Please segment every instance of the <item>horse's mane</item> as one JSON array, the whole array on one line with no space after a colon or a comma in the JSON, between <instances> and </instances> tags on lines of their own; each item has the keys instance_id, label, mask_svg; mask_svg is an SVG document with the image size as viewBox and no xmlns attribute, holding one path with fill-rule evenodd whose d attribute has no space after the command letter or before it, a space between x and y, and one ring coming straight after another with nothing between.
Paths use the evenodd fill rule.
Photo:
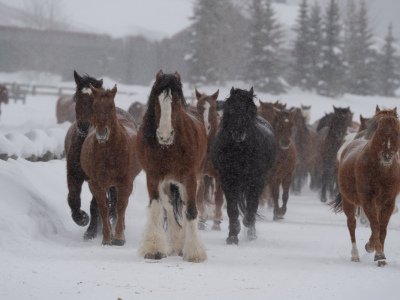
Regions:
<instances>
[{"instance_id":1,"label":"horse's mane","mask_svg":"<svg viewBox=\"0 0 400 300\"><path fill-rule=\"evenodd\" d=\"M165 91L169 92L170 91L174 99L174 95L177 95L183 106L186 111L187 103L182 90L182 84L174 74L163 74L158 77L153 85L148 101L147 106L147 110L144 116L142 124L144 132L143 138L147 143L156 139L156 132L157 126L155 118L155 106L157 102L159 95Z\"/></svg>"},{"instance_id":2,"label":"horse's mane","mask_svg":"<svg viewBox=\"0 0 400 300\"><path fill-rule=\"evenodd\" d=\"M92 77L87 74L84 74L81 78L80 82L79 83L76 87L76 93L84 88L89 88L91 85L96 88L102 88L103 82L102 80L97 80L96 78Z\"/></svg>"},{"instance_id":3,"label":"horse's mane","mask_svg":"<svg viewBox=\"0 0 400 300\"><path fill-rule=\"evenodd\" d=\"M362 138L367 139L367 140L371 139L374 133L378 126L379 120L390 117L393 118L398 118L398 117L397 113L393 110L381 110L376 113L373 117L369 119L366 123L367 128L359 132L355 137L355 139Z\"/></svg>"}]
</instances>

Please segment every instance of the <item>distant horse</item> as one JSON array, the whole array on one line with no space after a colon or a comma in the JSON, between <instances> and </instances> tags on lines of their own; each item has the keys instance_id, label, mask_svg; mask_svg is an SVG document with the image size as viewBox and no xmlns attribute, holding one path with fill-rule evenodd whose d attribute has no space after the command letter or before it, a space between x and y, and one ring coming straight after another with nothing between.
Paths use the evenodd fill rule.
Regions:
<instances>
[{"instance_id":1,"label":"distant horse","mask_svg":"<svg viewBox=\"0 0 400 300\"><path fill-rule=\"evenodd\" d=\"M274 119L276 114L275 109L281 110L286 109L286 104L280 103L282 102L276 101L275 103L269 102L264 102L260 100L259 101L260 105L258 109L258 114L263 118L269 122L271 125L274 121Z\"/></svg>"},{"instance_id":2,"label":"distant horse","mask_svg":"<svg viewBox=\"0 0 400 300\"><path fill-rule=\"evenodd\" d=\"M305 123L308 124L310 123L310 118L311 106L302 105L301 103L301 108L300 106L302 116L305 118Z\"/></svg>"},{"instance_id":3,"label":"distant horse","mask_svg":"<svg viewBox=\"0 0 400 300\"><path fill-rule=\"evenodd\" d=\"M238 244L238 234L240 230L239 213L239 207L244 215L243 220L244 226L248 227L247 235L250 240L256 239L255 219L260 197L266 184L267 179L274 162L276 153L274 133L269 123L257 115L257 108L253 100L254 96L253 87L249 91L231 88L230 95L225 103L222 121L212 149L212 162L219 173L223 190L226 198L229 221L229 236L226 240L227 244Z\"/></svg>"},{"instance_id":4,"label":"distant horse","mask_svg":"<svg viewBox=\"0 0 400 300\"><path fill-rule=\"evenodd\" d=\"M207 138L205 128L201 121L189 112L183 95L180 74L165 74L160 70L157 74L149 98L146 112L138 132L138 152L140 161L146 174L149 197L149 212L143 240L139 253L149 259L160 259L169 254L183 255L183 260L197 262L203 262L207 257L205 249L198 235L196 196L198 184L202 177L207 148ZM163 228L165 208L167 216L167 230L169 241L169 246ZM182 206L185 207L182 227L180 221L182 213Z\"/></svg>"},{"instance_id":5,"label":"distant horse","mask_svg":"<svg viewBox=\"0 0 400 300\"><path fill-rule=\"evenodd\" d=\"M128 200L133 188L133 182L135 178L141 170L136 154L136 125L132 120L126 119L118 119L114 100L117 90L116 86L110 90L104 90L100 88L91 87L94 100L92 106L92 122L93 130L89 133L82 146L80 162L83 170L90 180L88 182L91 193L97 202L103 226L103 245L117 245L121 246L125 244L125 238L124 234L125 224L125 211L128 204ZM111 236L111 226L109 216L109 207L108 200L106 195L112 187L116 189L116 207L117 217L115 231L115 235Z\"/></svg>"},{"instance_id":6,"label":"distant horse","mask_svg":"<svg viewBox=\"0 0 400 300\"><path fill-rule=\"evenodd\" d=\"M336 158L338 150L343 143L347 131L347 127L351 125L353 113L350 110L350 108L338 108L334 107L334 111L331 115L327 124L324 128L319 131L318 136L319 142L317 146L318 157L316 160L317 163L316 168L316 174L313 174L319 178L320 178L320 198L321 202L327 202L327 192L330 196L334 195L337 184L336 180L337 172L337 162Z\"/></svg>"},{"instance_id":7,"label":"distant horse","mask_svg":"<svg viewBox=\"0 0 400 300\"><path fill-rule=\"evenodd\" d=\"M75 113L75 109L76 101L75 97L71 96L63 96L59 98L58 99L56 105L56 113L57 123L62 123L67 121L72 123L76 120Z\"/></svg>"},{"instance_id":8,"label":"distant horse","mask_svg":"<svg viewBox=\"0 0 400 300\"><path fill-rule=\"evenodd\" d=\"M268 185L271 192L274 205L274 220L282 219L287 210L287 204L289 196L289 191L296 165L296 149L294 144L292 141L293 116L289 111L283 110L275 115L275 120L273 124L274 133L276 141L276 158L269 176ZM279 205L279 200L280 188L282 186L282 198L283 204L281 208Z\"/></svg>"},{"instance_id":9,"label":"distant horse","mask_svg":"<svg viewBox=\"0 0 400 300\"><path fill-rule=\"evenodd\" d=\"M128 111L133 117L134 118L137 125L140 125L142 121L144 114L146 110L146 106L143 104L137 101L135 101L129 106Z\"/></svg>"},{"instance_id":10,"label":"distant horse","mask_svg":"<svg viewBox=\"0 0 400 300\"><path fill-rule=\"evenodd\" d=\"M386 258L384 252L384 244L386 236L388 223L395 206L395 200L400 188L400 162L398 153L400 146L400 126L396 109L380 111L375 114L372 125L368 128L371 139L355 139L345 148L340 159L338 172L339 194L331 204L336 212L344 211L347 217L347 223L352 243L351 260L356 262L360 260L356 244L355 233L356 221L355 217L356 207L361 206L369 220L372 233L368 242L365 246L367 252L375 252L374 260L378 262L378 266L386 265Z\"/></svg>"},{"instance_id":11,"label":"distant horse","mask_svg":"<svg viewBox=\"0 0 400 300\"><path fill-rule=\"evenodd\" d=\"M220 90L218 90L210 96L199 92L195 90L197 101L197 110L203 121L206 131L208 140L208 144L206 160L204 171L204 174L212 178L215 183L215 190L209 191L204 184L200 185L200 195L206 195L204 199L200 196L198 206L200 214L199 228L201 229L205 229L205 223L202 227L200 225L206 221L204 215L205 213L204 202L215 202L215 208L214 223L212 229L215 230L220 230L220 226L222 218L223 193L218 174L218 172L214 167L211 160L211 146L214 142L219 124L217 112L217 98ZM207 199L211 194L215 194L214 199Z\"/></svg>"},{"instance_id":12,"label":"distant horse","mask_svg":"<svg viewBox=\"0 0 400 300\"><path fill-rule=\"evenodd\" d=\"M306 118L300 108L295 108L293 111L293 121L294 125L293 130L293 140L295 145L296 151L297 162L293 177L292 184L291 188L293 192L299 194L301 191L308 178L308 174L312 175L311 174L313 170L313 165L316 158L316 150L315 152L317 134L307 123Z\"/></svg>"},{"instance_id":13,"label":"distant horse","mask_svg":"<svg viewBox=\"0 0 400 300\"><path fill-rule=\"evenodd\" d=\"M85 239L92 239L97 235L98 219L98 212L97 203L93 197L90 206L90 219L86 212L81 209L81 200L80 196L83 183L89 179L81 168L80 159L81 149L84 141L88 134L90 129L92 114L93 95L90 87L101 88L103 82L87 75L81 76L74 70L74 77L76 85L76 90L74 97L76 102L75 111L77 120L69 128L65 137L64 146L66 158L67 170L68 198L68 202L74 222L80 226L86 226L90 222L89 226L84 236ZM116 192L113 187L109 192L110 207L112 212L111 215L115 215L115 204ZM134 119L126 112L117 108L117 112L118 118Z\"/></svg>"},{"instance_id":14,"label":"distant horse","mask_svg":"<svg viewBox=\"0 0 400 300\"><path fill-rule=\"evenodd\" d=\"M9 102L9 98L8 91L6 87L7 86L1 85L0 86L0 116L1 114L1 107L3 103L6 104L10 103Z\"/></svg>"}]
</instances>

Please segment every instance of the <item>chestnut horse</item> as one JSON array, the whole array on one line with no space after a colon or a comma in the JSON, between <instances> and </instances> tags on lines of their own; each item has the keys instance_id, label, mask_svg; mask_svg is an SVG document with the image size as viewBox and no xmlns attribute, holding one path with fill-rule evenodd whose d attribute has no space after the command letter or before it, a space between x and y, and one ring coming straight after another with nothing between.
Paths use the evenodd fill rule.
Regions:
<instances>
[{"instance_id":1,"label":"chestnut horse","mask_svg":"<svg viewBox=\"0 0 400 300\"><path fill-rule=\"evenodd\" d=\"M291 112L284 110L275 113L275 119L272 128L273 126L276 142L276 158L270 173L270 177L268 180L269 184L268 185L272 195L274 206L274 220L282 219L287 210L287 204L289 196L289 191L296 165L296 149L292 140L293 116ZM280 188L282 185L282 199L283 203L281 208L279 205L279 200Z\"/></svg>"},{"instance_id":2,"label":"chestnut horse","mask_svg":"<svg viewBox=\"0 0 400 300\"><path fill-rule=\"evenodd\" d=\"M149 98L146 112L138 132L138 153L140 161L146 174L149 197L149 213L142 244L138 253L149 259L160 259L169 254L183 255L184 260L194 262L201 262L207 259L206 252L198 234L196 198L198 183L202 178L207 148L207 136L202 122L189 112L183 95L180 74L165 74L160 70L157 74ZM167 232L169 240L169 246L163 228L164 208L167 214ZM182 206L186 207L182 227L179 222L182 212Z\"/></svg>"},{"instance_id":3,"label":"chestnut horse","mask_svg":"<svg viewBox=\"0 0 400 300\"><path fill-rule=\"evenodd\" d=\"M90 180L88 182L91 193L97 202L103 226L103 234L102 245L116 245L121 246L125 244L125 238L124 234L125 224L125 211L128 204L128 200L133 188L133 181L142 169L136 156L136 126L134 122L126 119L118 119L114 100L117 90L117 86L110 90L91 87L94 99L92 107L92 120L91 124L93 128L83 143L81 154L81 165L83 170ZM113 186L116 190L116 207L117 217L115 231L115 235L112 236L107 195L108 192Z\"/></svg>"},{"instance_id":4,"label":"chestnut horse","mask_svg":"<svg viewBox=\"0 0 400 300\"><path fill-rule=\"evenodd\" d=\"M223 193L217 170L214 167L211 160L211 146L214 142L219 123L217 111L217 101L219 90L210 96L200 92L196 89L195 91L197 100L197 111L203 121L206 131L208 140L208 144L206 160L204 171L204 174L212 178L214 182L214 189L204 184L200 184L199 194L200 192L198 207L200 215L199 218L199 229L205 229L205 225L206 219L204 215L205 213L204 202L215 202L215 209L214 222L212 228L214 230L221 230L220 226L222 218ZM210 199L210 194L215 195L214 199ZM206 188L208 187L212 190L211 192ZM201 196L205 194L205 199Z\"/></svg>"},{"instance_id":5,"label":"chestnut horse","mask_svg":"<svg viewBox=\"0 0 400 300\"><path fill-rule=\"evenodd\" d=\"M211 151L213 164L219 173L222 188L226 197L229 220L229 234L226 240L227 244L239 244L238 235L240 231L239 208L244 215L243 224L248 228L247 237L251 240L257 239L255 224L257 211L260 197L263 191L276 155L275 140L271 125L265 120L257 115L257 108L253 100L254 96L253 87L249 91L231 88L230 97L226 100L221 124Z\"/></svg>"},{"instance_id":6,"label":"chestnut horse","mask_svg":"<svg viewBox=\"0 0 400 300\"><path fill-rule=\"evenodd\" d=\"M67 121L73 123L75 120L75 107L76 101L75 97L71 96L62 96L57 100L56 107L56 113L57 123L62 123Z\"/></svg>"},{"instance_id":7,"label":"chestnut horse","mask_svg":"<svg viewBox=\"0 0 400 300\"><path fill-rule=\"evenodd\" d=\"M386 265L386 258L384 252L384 244L387 232L387 226L395 206L395 200L400 188L400 161L398 152L400 147L400 126L396 109L377 112L373 119L374 124L369 127L371 139L355 139L345 148L340 158L338 174L339 193L336 199L331 204L336 212L344 211L347 217L347 223L352 243L351 260L358 262L359 258L355 235L356 220L355 213L358 206L362 207L370 223L371 231L371 236L365 247L368 252L376 251L374 260L378 262L378 266Z\"/></svg>"}]
</instances>

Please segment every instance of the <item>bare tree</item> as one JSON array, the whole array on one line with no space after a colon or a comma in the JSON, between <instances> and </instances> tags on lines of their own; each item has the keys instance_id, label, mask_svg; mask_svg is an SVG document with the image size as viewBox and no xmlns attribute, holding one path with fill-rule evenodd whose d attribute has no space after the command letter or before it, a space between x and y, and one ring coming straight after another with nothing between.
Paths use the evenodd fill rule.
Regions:
<instances>
[{"instance_id":1,"label":"bare tree","mask_svg":"<svg viewBox=\"0 0 400 300\"><path fill-rule=\"evenodd\" d=\"M42 30L49 29L67 29L67 17L65 13L65 9L63 0L24 0L25 9L29 16L26 18L25 23L28 26L33 28Z\"/></svg>"}]
</instances>

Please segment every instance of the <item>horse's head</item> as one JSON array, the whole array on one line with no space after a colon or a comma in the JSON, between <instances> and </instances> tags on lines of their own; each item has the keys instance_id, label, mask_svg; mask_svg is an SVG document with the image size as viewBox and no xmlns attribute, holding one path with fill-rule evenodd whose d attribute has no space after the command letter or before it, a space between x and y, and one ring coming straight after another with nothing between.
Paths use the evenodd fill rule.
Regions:
<instances>
[{"instance_id":1,"label":"horse's head","mask_svg":"<svg viewBox=\"0 0 400 300\"><path fill-rule=\"evenodd\" d=\"M99 143L103 143L107 142L110 136L111 130L115 125L116 119L116 111L114 99L117 91L116 85L110 90L106 90L99 88L91 87L92 92L94 100L93 99L92 115L91 122L96 131L96 138Z\"/></svg>"},{"instance_id":2,"label":"horse's head","mask_svg":"<svg viewBox=\"0 0 400 300\"><path fill-rule=\"evenodd\" d=\"M277 112L273 126L275 135L276 138L280 148L286 151L289 147L291 142L292 130L294 125L293 120L294 116L294 112L291 112L287 110L282 110L278 112Z\"/></svg>"},{"instance_id":3,"label":"horse's head","mask_svg":"<svg viewBox=\"0 0 400 300\"><path fill-rule=\"evenodd\" d=\"M396 154L398 153L400 144L400 125L399 120L397 116L397 108L391 110L384 110L380 111L375 114L374 118L376 118L376 129L373 135L372 140L372 147L376 147L379 157L380 163L384 166L388 166L392 165L393 160Z\"/></svg>"},{"instance_id":4,"label":"horse's head","mask_svg":"<svg viewBox=\"0 0 400 300\"><path fill-rule=\"evenodd\" d=\"M272 124L274 121L276 112L275 111L277 107L273 104L275 103L266 102L262 102L261 100L259 101L260 105L258 110L260 115L261 116L265 119Z\"/></svg>"},{"instance_id":5,"label":"horse's head","mask_svg":"<svg viewBox=\"0 0 400 300\"><path fill-rule=\"evenodd\" d=\"M257 116L257 108L253 100L254 96L254 92L252 87L249 91L239 89L231 88L230 95L226 101L224 107L222 122L222 126L230 131L233 139L237 142L243 142L246 138L246 133L249 126L253 126L255 120Z\"/></svg>"},{"instance_id":6,"label":"horse's head","mask_svg":"<svg viewBox=\"0 0 400 300\"><path fill-rule=\"evenodd\" d=\"M310 118L311 106L302 105L301 103L301 112L305 119L306 124L308 124L310 122Z\"/></svg>"},{"instance_id":7,"label":"horse's head","mask_svg":"<svg viewBox=\"0 0 400 300\"><path fill-rule=\"evenodd\" d=\"M88 75L81 76L74 70L74 77L76 85L76 91L74 97L76 103L75 108L76 117L77 123L77 131L80 136L86 136L88 132L89 127L92 114L92 110L93 98L91 87L92 86L98 89L102 88L103 80L98 80Z\"/></svg>"},{"instance_id":8,"label":"horse's head","mask_svg":"<svg viewBox=\"0 0 400 300\"><path fill-rule=\"evenodd\" d=\"M331 121L335 124L340 125L338 124L345 126L345 128L350 127L352 124L353 113L350 111L350 107L345 108L341 108L333 106L334 110L333 116Z\"/></svg>"},{"instance_id":9,"label":"horse's head","mask_svg":"<svg viewBox=\"0 0 400 300\"><path fill-rule=\"evenodd\" d=\"M169 146L173 144L175 135L175 128L178 124L179 120L179 115L182 108L186 109L186 102L183 95L180 75L176 72L173 74L165 74L160 70L156 76L156 80L151 91L148 108L149 114L147 117L147 122L152 132L155 128L155 133L158 143L163 146Z\"/></svg>"},{"instance_id":10,"label":"horse's head","mask_svg":"<svg viewBox=\"0 0 400 300\"><path fill-rule=\"evenodd\" d=\"M195 90L197 101L197 110L200 115L203 119L203 120L207 135L210 135L211 130L216 128L218 123L217 108L217 101L219 90L210 96L200 93L196 88Z\"/></svg>"},{"instance_id":11,"label":"horse's head","mask_svg":"<svg viewBox=\"0 0 400 300\"><path fill-rule=\"evenodd\" d=\"M367 127L367 125L371 118L364 118L360 113L360 125L358 131L359 132L365 130Z\"/></svg>"}]
</instances>

